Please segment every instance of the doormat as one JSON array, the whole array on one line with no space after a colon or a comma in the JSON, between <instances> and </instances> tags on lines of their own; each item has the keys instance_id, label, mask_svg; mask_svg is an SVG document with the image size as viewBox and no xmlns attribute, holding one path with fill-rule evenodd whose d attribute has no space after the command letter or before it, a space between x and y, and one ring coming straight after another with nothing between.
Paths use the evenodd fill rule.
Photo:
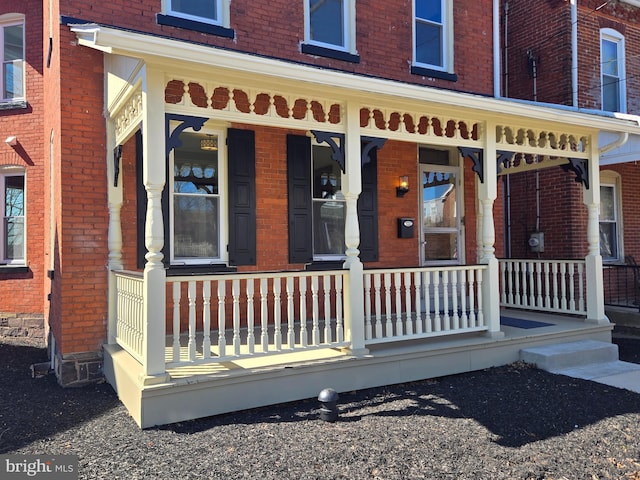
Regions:
<instances>
[{"instance_id":1,"label":"doormat","mask_svg":"<svg viewBox=\"0 0 640 480\"><path fill-rule=\"evenodd\" d=\"M550 326L555 325L550 323L536 321L521 319L510 317L500 316L500 324L503 325L517 328L528 329Z\"/></svg>"}]
</instances>

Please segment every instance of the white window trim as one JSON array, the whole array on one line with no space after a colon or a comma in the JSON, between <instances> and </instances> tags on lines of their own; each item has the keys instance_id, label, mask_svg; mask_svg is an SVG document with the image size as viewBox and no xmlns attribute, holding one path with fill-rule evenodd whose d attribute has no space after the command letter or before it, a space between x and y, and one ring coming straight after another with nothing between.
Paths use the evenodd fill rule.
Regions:
<instances>
[{"instance_id":1,"label":"white window trim","mask_svg":"<svg viewBox=\"0 0 640 480\"><path fill-rule=\"evenodd\" d=\"M171 7L171 0L163 0L163 10L166 15L185 19L197 22L210 24L228 28L230 27L230 16L229 12L230 0L218 0L217 11L217 15L218 19L214 21L214 20L204 17L202 17L186 14L182 12L173 10Z\"/></svg>"},{"instance_id":2,"label":"white window trim","mask_svg":"<svg viewBox=\"0 0 640 480\"><path fill-rule=\"evenodd\" d=\"M602 171L600 174L600 187L613 187L614 193L614 199L615 205L614 207L617 238L616 239L618 256L615 258L603 258L603 262L608 263L622 263L625 257L624 250L624 232L622 212L622 202L621 177L617 172L611 171Z\"/></svg>"},{"instance_id":3,"label":"white window trim","mask_svg":"<svg viewBox=\"0 0 640 480\"><path fill-rule=\"evenodd\" d=\"M304 42L308 44L330 49L347 52L352 54L356 54L356 9L355 0L343 0L343 34L345 45L341 46L318 41L311 39L310 12L310 0L304 0L304 20L305 24L304 33Z\"/></svg>"},{"instance_id":4,"label":"white window trim","mask_svg":"<svg viewBox=\"0 0 640 480\"><path fill-rule=\"evenodd\" d=\"M27 195L27 181L26 170L21 167L8 166L10 167L0 167L0 191L4 196L5 177L8 176L22 175L24 178L24 210L23 214L24 224L23 238L24 244L23 258L18 260L9 260L5 258L6 254L4 250L4 245L5 237L4 226L0 224L0 266L25 266L27 263L27 211L28 202ZM4 216L4 198L3 201L0 205L0 217L3 222Z\"/></svg>"},{"instance_id":5,"label":"white window trim","mask_svg":"<svg viewBox=\"0 0 640 480\"><path fill-rule=\"evenodd\" d=\"M332 148L324 143L318 143L315 138L312 138L311 147L311 183L308 187L311 189L312 213L312 238L315 239L315 219L313 218L314 206L313 204L318 200L313 197L314 189L314 176L313 147ZM313 261L341 261L346 259L346 245L345 248L345 253L341 254L325 255L315 253L315 244L312 248L313 256ZM346 181L345 174L341 171L341 186ZM345 210L346 212L346 199L342 200L334 200L345 204L344 205ZM345 232L345 240L346 238L346 230ZM345 231L346 229L346 222L345 224Z\"/></svg>"},{"instance_id":6,"label":"white window trim","mask_svg":"<svg viewBox=\"0 0 640 480\"><path fill-rule=\"evenodd\" d=\"M0 103L7 104L21 102L25 101L26 97L26 44L25 17L23 14L9 13L8 14L0 15L0 26L3 30L6 27L18 25L22 25L23 31L22 60L23 64L22 69L22 89L23 95L19 97L7 98L0 98ZM0 60L4 62L4 36L0 34L0 51L3 55L0 56ZM4 76L0 74L0 92L4 91Z\"/></svg>"},{"instance_id":7,"label":"white window trim","mask_svg":"<svg viewBox=\"0 0 640 480\"><path fill-rule=\"evenodd\" d=\"M607 40L616 44L617 46L618 74L620 95L619 102L620 104L619 113L626 113L627 106L626 89L626 70L625 65L626 61L625 56L625 41L624 36L614 29L605 28L600 30L600 56L601 70L600 74L601 88L601 107L603 110L604 102L604 84L602 64L603 60L602 43L603 40Z\"/></svg>"},{"instance_id":8,"label":"white window trim","mask_svg":"<svg viewBox=\"0 0 640 480\"><path fill-rule=\"evenodd\" d=\"M453 2L450 0L440 0L442 4L443 20L443 50L442 54L443 62L442 66L418 62L416 59L416 21L417 23L415 0L412 3L412 65L418 67L426 68L449 73L453 73L454 57L453 47L454 43L453 30Z\"/></svg>"},{"instance_id":9,"label":"white window trim","mask_svg":"<svg viewBox=\"0 0 640 480\"><path fill-rule=\"evenodd\" d=\"M226 132L224 129L217 129L205 126L196 133L217 135L218 139L218 169L219 213L219 230L218 234L219 250L219 256L206 258L181 258L177 261L174 256L174 210L173 199L174 193L173 189L175 149L171 150L169 162L169 178L167 179L169 187L169 219L167 220L169 224L169 261L172 266L189 265L219 265L228 263L228 254L227 250L228 238L228 205ZM172 121L172 131L175 126ZM192 131L192 129L185 129L185 131Z\"/></svg>"}]
</instances>

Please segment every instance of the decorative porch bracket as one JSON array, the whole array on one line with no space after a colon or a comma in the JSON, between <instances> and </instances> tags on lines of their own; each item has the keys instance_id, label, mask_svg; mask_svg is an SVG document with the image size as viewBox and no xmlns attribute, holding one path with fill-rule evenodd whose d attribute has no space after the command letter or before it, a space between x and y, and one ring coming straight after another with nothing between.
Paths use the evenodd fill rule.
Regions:
<instances>
[{"instance_id":1,"label":"decorative porch bracket","mask_svg":"<svg viewBox=\"0 0 640 480\"><path fill-rule=\"evenodd\" d=\"M332 148L332 160L336 161L340 167L342 172L345 173L345 134L310 130L318 143L326 143Z\"/></svg>"},{"instance_id":2,"label":"decorative porch bracket","mask_svg":"<svg viewBox=\"0 0 640 480\"><path fill-rule=\"evenodd\" d=\"M174 114L166 114L165 118L166 120L166 136L167 140L166 149L166 155L168 156L172 149L179 147L182 143L179 138L180 134L187 128L191 128L195 131L199 131L208 119L205 117L197 117ZM174 131L170 134L170 121L173 120L182 121L182 123L177 126Z\"/></svg>"},{"instance_id":3,"label":"decorative porch bracket","mask_svg":"<svg viewBox=\"0 0 640 480\"><path fill-rule=\"evenodd\" d=\"M575 181L581 183L588 189L590 184L589 179L589 175L588 164L587 160L583 159L572 158L568 158L569 163L561 166L561 167L565 172L572 171L576 174Z\"/></svg>"},{"instance_id":4,"label":"decorative porch bracket","mask_svg":"<svg viewBox=\"0 0 640 480\"><path fill-rule=\"evenodd\" d=\"M469 158L473 161L473 165L472 170L478 174L481 183L484 183L483 151L482 149L467 147L458 147L460 154L465 158Z\"/></svg>"},{"instance_id":5,"label":"decorative porch bracket","mask_svg":"<svg viewBox=\"0 0 640 480\"><path fill-rule=\"evenodd\" d=\"M118 179L120 171L120 163L122 155L122 149L123 149L122 145L119 145L114 148L113 154L114 156L113 162L114 160L114 179L113 186L118 188Z\"/></svg>"},{"instance_id":6,"label":"decorative porch bracket","mask_svg":"<svg viewBox=\"0 0 640 480\"><path fill-rule=\"evenodd\" d=\"M515 152L508 151L504 150L497 150L496 152L498 156L497 161L497 173L500 174L503 168L508 168L509 163L515 154Z\"/></svg>"},{"instance_id":7,"label":"decorative porch bracket","mask_svg":"<svg viewBox=\"0 0 640 480\"><path fill-rule=\"evenodd\" d=\"M383 138L370 137L366 136L362 136L361 139L363 146L361 154L361 167L371 162L370 152L375 148L380 149L383 147L387 140Z\"/></svg>"}]
</instances>

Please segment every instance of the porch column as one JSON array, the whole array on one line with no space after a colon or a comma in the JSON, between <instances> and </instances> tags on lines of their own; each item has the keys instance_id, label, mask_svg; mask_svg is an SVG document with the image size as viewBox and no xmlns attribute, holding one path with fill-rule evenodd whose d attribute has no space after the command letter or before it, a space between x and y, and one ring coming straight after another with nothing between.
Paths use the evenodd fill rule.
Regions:
<instances>
[{"instance_id":1,"label":"porch column","mask_svg":"<svg viewBox=\"0 0 640 480\"><path fill-rule=\"evenodd\" d=\"M597 136L590 136L590 153L588 161L588 180L589 187L583 189L583 200L588 212L587 232L588 252L585 259L586 269L586 298L587 316L586 321L590 323L603 324L610 323L604 311L604 292L602 268L602 258L600 254L599 233L600 183L599 170L599 154Z\"/></svg>"},{"instance_id":2,"label":"porch column","mask_svg":"<svg viewBox=\"0 0 640 480\"><path fill-rule=\"evenodd\" d=\"M109 277L108 290L108 325L107 340L108 344L115 344L117 331L117 293L115 271L123 269L122 258L122 237L121 218L120 214L123 201L123 192L122 183L118 178L118 186L114 185L115 170L114 159L115 138L113 120L107 118L107 158L108 205L109 215L108 240L108 273Z\"/></svg>"},{"instance_id":3,"label":"porch column","mask_svg":"<svg viewBox=\"0 0 640 480\"><path fill-rule=\"evenodd\" d=\"M485 148L483 162L483 179L478 184L478 197L481 212L482 244L480 251L481 256L480 263L488 265L483 277L483 310L488 329L488 336L499 338L505 335L500 330L500 308L499 265L495 253L495 224L493 214L493 206L497 197L496 126L494 122L487 122L485 126Z\"/></svg>"},{"instance_id":4,"label":"porch column","mask_svg":"<svg viewBox=\"0 0 640 480\"><path fill-rule=\"evenodd\" d=\"M364 308L363 266L359 256L360 232L357 211L357 201L362 190L361 169L360 110L358 104L348 101L346 108L346 121L347 129L345 137L345 178L342 187L346 202L345 240L346 246L346 258L343 267L349 270L348 278L344 287L345 311L345 330L349 333L350 343L349 352L354 355L363 355L369 352L365 347Z\"/></svg>"},{"instance_id":5,"label":"porch column","mask_svg":"<svg viewBox=\"0 0 640 480\"><path fill-rule=\"evenodd\" d=\"M146 385L167 381L165 369L165 343L166 275L163 262L164 226L161 199L163 189L166 181L164 111L164 81L161 73L145 66L143 89L143 120L142 124L143 146L143 182L147 195L147 205L145 229L146 262L144 270L143 309L143 330L144 334L143 345L143 378L139 379Z\"/></svg>"}]
</instances>

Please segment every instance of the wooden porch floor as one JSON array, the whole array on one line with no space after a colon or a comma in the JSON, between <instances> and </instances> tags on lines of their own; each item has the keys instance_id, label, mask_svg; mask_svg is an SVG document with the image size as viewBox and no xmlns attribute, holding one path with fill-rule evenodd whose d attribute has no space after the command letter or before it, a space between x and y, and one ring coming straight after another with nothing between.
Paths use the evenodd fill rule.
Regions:
<instances>
[{"instance_id":1,"label":"wooden porch floor","mask_svg":"<svg viewBox=\"0 0 640 480\"><path fill-rule=\"evenodd\" d=\"M331 387L339 391L348 391L432 378L503 365L519 360L520 350L529 347L588 339L610 342L613 324L598 325L584 322L584 318L505 309L502 316L525 321L523 326L501 325L502 336L493 337L485 333L467 333L423 339L371 345L367 354L356 357L339 349L331 348L292 353L283 353L217 363L195 364L167 369L171 380L153 385L142 385L140 381L141 365L117 345L105 345L105 375L140 427L170 423L278 403L314 397L324 388ZM171 355L172 347L167 344L167 355Z\"/></svg>"}]
</instances>

